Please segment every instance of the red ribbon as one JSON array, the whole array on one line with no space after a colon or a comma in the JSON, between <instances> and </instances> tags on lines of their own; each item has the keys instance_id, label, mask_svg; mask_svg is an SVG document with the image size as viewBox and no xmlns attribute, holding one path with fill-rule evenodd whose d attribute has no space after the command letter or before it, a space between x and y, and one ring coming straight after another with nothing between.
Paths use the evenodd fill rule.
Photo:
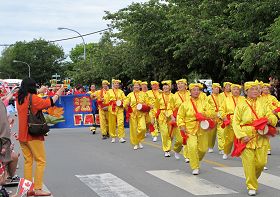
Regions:
<instances>
[{"instance_id":1,"label":"red ribbon","mask_svg":"<svg viewBox=\"0 0 280 197\"><path fill-rule=\"evenodd\" d=\"M229 124L230 126L231 120L231 114L227 114L226 116L226 120L224 120L222 126L221 124L221 128L224 128L228 126Z\"/></svg>"},{"instance_id":2,"label":"red ribbon","mask_svg":"<svg viewBox=\"0 0 280 197\"><path fill-rule=\"evenodd\" d=\"M156 119L158 119L161 112L161 111L162 110L158 109L155 115Z\"/></svg>"},{"instance_id":3,"label":"red ribbon","mask_svg":"<svg viewBox=\"0 0 280 197\"><path fill-rule=\"evenodd\" d=\"M155 125L151 124L150 123L149 128L150 133L154 132L155 130L154 126Z\"/></svg>"},{"instance_id":4,"label":"red ribbon","mask_svg":"<svg viewBox=\"0 0 280 197\"><path fill-rule=\"evenodd\" d=\"M233 157L239 157L242 153L246 147L247 143L242 142L240 139L234 138L234 149L231 155Z\"/></svg>"},{"instance_id":5,"label":"red ribbon","mask_svg":"<svg viewBox=\"0 0 280 197\"><path fill-rule=\"evenodd\" d=\"M170 135L169 135L172 140L173 136L172 138L173 134L173 132L175 127L176 129L177 125L176 121L172 121L169 123L171 127Z\"/></svg>"},{"instance_id":6,"label":"red ribbon","mask_svg":"<svg viewBox=\"0 0 280 197\"><path fill-rule=\"evenodd\" d=\"M274 111L278 113L280 112L280 107L277 107Z\"/></svg>"},{"instance_id":7,"label":"red ribbon","mask_svg":"<svg viewBox=\"0 0 280 197\"><path fill-rule=\"evenodd\" d=\"M177 108L173 111L173 115L176 119L177 118L178 110L178 108Z\"/></svg>"},{"instance_id":8,"label":"red ribbon","mask_svg":"<svg viewBox=\"0 0 280 197\"><path fill-rule=\"evenodd\" d=\"M110 101L109 105L113 106L112 107L112 111L115 112L116 112L116 101Z\"/></svg>"},{"instance_id":9,"label":"red ribbon","mask_svg":"<svg viewBox=\"0 0 280 197\"><path fill-rule=\"evenodd\" d=\"M183 145L186 145L187 144L187 140L189 136L184 132L186 131L180 130L181 135L183 139Z\"/></svg>"},{"instance_id":10,"label":"red ribbon","mask_svg":"<svg viewBox=\"0 0 280 197\"><path fill-rule=\"evenodd\" d=\"M128 106L126 113L126 122L129 122L130 116L133 111L132 107L130 106Z\"/></svg>"}]
</instances>

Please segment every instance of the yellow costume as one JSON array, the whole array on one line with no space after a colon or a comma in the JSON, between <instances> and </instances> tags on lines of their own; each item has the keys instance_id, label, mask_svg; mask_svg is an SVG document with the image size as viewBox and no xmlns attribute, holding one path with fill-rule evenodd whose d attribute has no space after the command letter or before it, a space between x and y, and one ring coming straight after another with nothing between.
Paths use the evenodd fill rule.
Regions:
<instances>
[{"instance_id":1,"label":"yellow costume","mask_svg":"<svg viewBox=\"0 0 280 197\"><path fill-rule=\"evenodd\" d=\"M187 141L188 152L188 156L190 160L190 167L194 170L198 170L200 167L200 162L203 158L208 148L208 131L202 130L199 122L196 118L196 113L192 103L191 99L196 107L198 112L202 113L205 117L215 117L215 110L212 105L199 97L195 99L192 98L188 101L184 102L180 107L178 113L177 119L177 123L178 127L182 129L184 127L189 137ZM189 90L191 90L196 87L199 87L199 84L190 84Z\"/></svg>"},{"instance_id":2,"label":"yellow costume","mask_svg":"<svg viewBox=\"0 0 280 197\"><path fill-rule=\"evenodd\" d=\"M157 101L160 94L159 90L149 90L147 93L148 97L148 101L149 105L153 106L153 109L150 110L149 114L151 122L154 123L154 128L155 128L154 132L151 133L153 138L153 142L154 140L155 142L159 132L158 128L158 125L155 118L156 110L156 109L158 105ZM151 85L158 84L160 84L156 81L151 81Z\"/></svg>"},{"instance_id":3,"label":"yellow costume","mask_svg":"<svg viewBox=\"0 0 280 197\"><path fill-rule=\"evenodd\" d=\"M171 109L168 109L169 103L172 99L173 94L170 91L169 93L161 92L158 98L158 108L156 109L158 114L158 119L159 127L161 135L162 143L162 148L164 152L169 152L171 149L172 142L171 141L171 128L170 123L171 119L172 111ZM170 85L169 86L171 89L171 81L169 80L165 81L162 81L162 84ZM166 155L169 156L171 155Z\"/></svg>"},{"instance_id":4,"label":"yellow costume","mask_svg":"<svg viewBox=\"0 0 280 197\"><path fill-rule=\"evenodd\" d=\"M231 95L231 96L226 97L220 109L220 115L222 119L223 120L227 118L227 117L230 118L231 121L229 125L224 128L224 154L223 159L227 159L227 154L228 156L231 152L233 144L234 138L234 133L232 125L232 120L231 120L234 114L234 111L237 105L240 101L244 99L244 97L243 96L239 96L235 97ZM235 87L241 88L241 86L235 84L231 84L232 88Z\"/></svg>"},{"instance_id":5,"label":"yellow costume","mask_svg":"<svg viewBox=\"0 0 280 197\"><path fill-rule=\"evenodd\" d=\"M123 91L119 89L110 89L106 94L104 98L104 102L109 104L109 109L108 107L109 113L109 133L112 138L116 138L118 134L119 139L120 138L124 138L125 137L124 122L124 110L123 106L116 106L116 101L118 101L118 100L122 102L126 99L125 95ZM116 135L116 125L118 129L118 133Z\"/></svg>"},{"instance_id":6,"label":"yellow costume","mask_svg":"<svg viewBox=\"0 0 280 197\"><path fill-rule=\"evenodd\" d=\"M266 136L262 136L258 134L253 126L248 126L253 123L253 121L257 119L253 112L253 109L259 118L266 117L273 126L275 126L277 121L276 117L260 98L255 99L246 99L240 101L237 105L233 118L233 127L235 135L239 140L245 137L249 137L251 140L247 144L245 150L242 152L241 157L245 175L246 177L246 184L248 190L258 190L258 184L257 180L263 170L267 160L267 153L268 139ZM245 82L245 90L258 85L254 82ZM250 105L252 108L251 110Z\"/></svg>"},{"instance_id":7,"label":"yellow costume","mask_svg":"<svg viewBox=\"0 0 280 197\"><path fill-rule=\"evenodd\" d=\"M108 105L110 103L106 103L105 105L104 99L107 93L107 90L106 90L102 88L102 89L95 92L93 96L97 101L99 114L100 126L102 136L107 136L109 133L109 127L108 122L109 118ZM109 83L107 80L103 80L102 83L102 84L106 84L109 85Z\"/></svg>"},{"instance_id":8,"label":"yellow costume","mask_svg":"<svg viewBox=\"0 0 280 197\"><path fill-rule=\"evenodd\" d=\"M212 150L215 144L216 138L217 135L218 147L219 151L225 150L224 149L224 131L221 127L223 121L222 120L219 112L221 100L221 95L212 93L213 94L208 96L208 100L209 104L214 105L213 107L215 108L216 116L215 120L216 124L215 129L214 127L210 133L209 131L209 136L208 147ZM218 87L221 88L219 84L217 83L213 83L212 85L213 89L214 87Z\"/></svg>"}]
</instances>

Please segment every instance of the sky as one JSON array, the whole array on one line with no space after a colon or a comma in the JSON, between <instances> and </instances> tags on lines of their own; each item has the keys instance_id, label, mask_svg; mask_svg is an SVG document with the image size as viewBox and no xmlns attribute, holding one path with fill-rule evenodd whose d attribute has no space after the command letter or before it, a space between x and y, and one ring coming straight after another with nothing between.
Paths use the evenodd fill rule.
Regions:
<instances>
[{"instance_id":1,"label":"sky","mask_svg":"<svg viewBox=\"0 0 280 197\"><path fill-rule=\"evenodd\" d=\"M64 30L57 30L58 27L65 27L73 29L82 34L90 33L107 28L108 21L103 20L104 10L114 12L129 5L133 2L145 2L149 0L43 0L30 0L26 1L22 0L0 0L0 44L12 44L18 41L30 41L35 38L37 39L42 38L48 40L53 40L75 36L78 36L75 32ZM77 44L83 43L81 38L70 40L56 43L62 46L66 54ZM86 43L93 42L97 42L101 37L100 33L84 37ZM5 48L0 46L0 52Z\"/></svg>"}]
</instances>

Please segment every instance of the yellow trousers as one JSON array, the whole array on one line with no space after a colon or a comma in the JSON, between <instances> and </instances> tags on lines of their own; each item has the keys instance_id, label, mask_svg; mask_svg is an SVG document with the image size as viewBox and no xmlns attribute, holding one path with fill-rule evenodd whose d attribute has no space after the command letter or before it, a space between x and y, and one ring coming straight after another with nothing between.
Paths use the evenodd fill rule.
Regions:
<instances>
[{"instance_id":1,"label":"yellow trousers","mask_svg":"<svg viewBox=\"0 0 280 197\"><path fill-rule=\"evenodd\" d=\"M154 114L156 113L152 110L149 112L150 120L154 120L154 128L155 128L154 132L151 132L152 137L157 137L159 132L158 128L159 126Z\"/></svg>"},{"instance_id":2,"label":"yellow trousers","mask_svg":"<svg viewBox=\"0 0 280 197\"><path fill-rule=\"evenodd\" d=\"M230 125L226 127L225 126L224 133L224 137L225 141L224 146L224 154L225 154L229 155L231 152L233 144L234 138L234 133L233 129L231 125Z\"/></svg>"},{"instance_id":3,"label":"yellow trousers","mask_svg":"<svg viewBox=\"0 0 280 197\"><path fill-rule=\"evenodd\" d=\"M271 146L270 141L269 139L268 150L269 151L271 151Z\"/></svg>"},{"instance_id":4,"label":"yellow trousers","mask_svg":"<svg viewBox=\"0 0 280 197\"><path fill-rule=\"evenodd\" d=\"M145 118L144 114L134 114L132 113L130 117L129 123L130 129L130 141L132 145L137 145L142 141L144 140L146 131L146 125Z\"/></svg>"},{"instance_id":5,"label":"yellow trousers","mask_svg":"<svg viewBox=\"0 0 280 197\"><path fill-rule=\"evenodd\" d=\"M103 135L107 135L109 131L108 121L109 119L109 112L107 111L105 111L101 109L99 109L99 114L100 124L101 134Z\"/></svg>"},{"instance_id":6,"label":"yellow trousers","mask_svg":"<svg viewBox=\"0 0 280 197\"><path fill-rule=\"evenodd\" d=\"M245 148L245 149L241 155L242 162L246 179L246 181L247 189L256 190L258 189L258 182L257 180L261 174L265 165L266 165L267 159L267 146L263 146L263 147L255 149L253 149Z\"/></svg>"},{"instance_id":7,"label":"yellow trousers","mask_svg":"<svg viewBox=\"0 0 280 197\"><path fill-rule=\"evenodd\" d=\"M199 169L200 167L200 162L203 158L208 148L208 133L205 131L201 131L203 130L199 129L196 135L189 135L189 137L187 141L188 151L188 156L190 160L190 165L191 169Z\"/></svg>"},{"instance_id":8,"label":"yellow trousers","mask_svg":"<svg viewBox=\"0 0 280 197\"><path fill-rule=\"evenodd\" d=\"M172 144L170 136L170 129L171 129L167 122L168 121L159 121L159 128L161 132L162 146L163 151L166 152L171 150L171 146Z\"/></svg>"},{"instance_id":9,"label":"yellow trousers","mask_svg":"<svg viewBox=\"0 0 280 197\"><path fill-rule=\"evenodd\" d=\"M125 137L124 122L124 114L123 110L117 110L115 113L109 112L109 133L112 138L116 138L118 136L119 138L123 138ZM118 133L116 133L116 126L118 130Z\"/></svg>"},{"instance_id":10,"label":"yellow trousers","mask_svg":"<svg viewBox=\"0 0 280 197\"><path fill-rule=\"evenodd\" d=\"M183 139L181 135L180 130L177 126L175 129L174 127L173 134L174 138L175 136L174 146L173 144L173 149L176 153L180 153L183 147L182 142L183 144Z\"/></svg>"},{"instance_id":11,"label":"yellow trousers","mask_svg":"<svg viewBox=\"0 0 280 197\"><path fill-rule=\"evenodd\" d=\"M188 158L189 158L188 153L188 146L187 145L183 145L183 155L185 159Z\"/></svg>"},{"instance_id":12,"label":"yellow trousers","mask_svg":"<svg viewBox=\"0 0 280 197\"><path fill-rule=\"evenodd\" d=\"M220 150L224 150L224 142L225 144L224 135L224 130L225 129L221 128L221 124L219 121L218 124L208 133L209 137L208 144L209 148L211 148L213 149L214 145L215 147L216 138L217 136L218 148Z\"/></svg>"},{"instance_id":13,"label":"yellow trousers","mask_svg":"<svg viewBox=\"0 0 280 197\"><path fill-rule=\"evenodd\" d=\"M20 141L20 145L24 158L24 178L31 181L33 180L33 163L34 159L36 163L35 167L34 182L34 189L42 189L43 187L43 180L44 172L46 164L46 157L45 150L44 141L37 140L33 140L25 143L21 142Z\"/></svg>"}]
</instances>

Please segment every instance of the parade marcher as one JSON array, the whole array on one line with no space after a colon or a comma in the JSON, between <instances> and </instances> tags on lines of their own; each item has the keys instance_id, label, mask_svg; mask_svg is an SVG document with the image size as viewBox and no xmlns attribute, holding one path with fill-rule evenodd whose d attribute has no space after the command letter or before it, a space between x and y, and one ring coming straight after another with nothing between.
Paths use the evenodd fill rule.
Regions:
<instances>
[{"instance_id":1,"label":"parade marcher","mask_svg":"<svg viewBox=\"0 0 280 197\"><path fill-rule=\"evenodd\" d=\"M53 106L65 89L62 87L58 90L54 96L46 99L43 99L37 96L36 83L32 78L27 78L22 81L21 86L19 90L17 100L16 98L18 112L19 130L18 134L18 138L20 145L24 158L24 178L31 181L33 180L33 162L36 161L36 164L34 178L34 191L30 191L28 195L43 196L49 196L52 194L43 190L43 180L44 172L46 164L46 158L44 140L44 135L37 136L33 136L29 134L28 129L28 116L29 100L31 96L32 98L31 109L34 115L40 110ZM41 87L37 92L45 92L46 87Z\"/></svg>"},{"instance_id":2,"label":"parade marcher","mask_svg":"<svg viewBox=\"0 0 280 197\"><path fill-rule=\"evenodd\" d=\"M232 118L234 114L234 111L237 105L244 97L240 95L241 86L237 84L231 84L231 96L226 97L222 104L220 108L220 115L223 121L222 127L224 128L224 153L222 158L225 160L228 159L228 156L231 152L234 140L234 133L232 125Z\"/></svg>"},{"instance_id":3,"label":"parade marcher","mask_svg":"<svg viewBox=\"0 0 280 197\"><path fill-rule=\"evenodd\" d=\"M124 112L123 103L126 97L125 96L124 92L120 89L119 89L121 81L119 80L113 79L112 82L113 84L113 88L109 90L106 94L104 98L105 104L109 104L109 133L112 139L110 142L115 143L117 135L121 144L127 141L123 138L125 138L124 121ZM118 132L116 135L116 128L117 127Z\"/></svg>"},{"instance_id":4,"label":"parade marcher","mask_svg":"<svg viewBox=\"0 0 280 197\"><path fill-rule=\"evenodd\" d=\"M97 102L98 110L99 112L100 128L102 136L102 139L107 139L109 136L109 119L108 104L109 103L105 104L104 98L109 89L109 87L110 83L106 80L103 80L102 83L102 88L99 90L93 93L93 98L96 98Z\"/></svg>"},{"instance_id":5,"label":"parade marcher","mask_svg":"<svg viewBox=\"0 0 280 197\"><path fill-rule=\"evenodd\" d=\"M273 112L276 108L280 107L280 104L276 97L270 94L270 90L271 86L269 83L262 83L261 86L262 86L261 89L261 98L265 101L263 102L267 102L267 103L270 107ZM271 151L270 142L269 144L268 151L268 155L271 155ZM276 112L275 114L277 114Z\"/></svg>"},{"instance_id":6,"label":"parade marcher","mask_svg":"<svg viewBox=\"0 0 280 197\"><path fill-rule=\"evenodd\" d=\"M185 79L180 79L176 81L177 88L178 90L173 96L170 102L170 106L168 108L172 109L173 113L171 114L171 118L175 123L177 120L177 116L178 110L182 103L184 103L186 100L188 103L190 96L190 94L188 90L187 89L187 80ZM173 129L172 134L175 138L173 149L175 153L174 155L176 159L180 159L180 154L179 154L181 150L183 145L182 142L183 140L179 129L178 126L173 126ZM184 146L183 152L184 152L185 161L188 162L189 162L189 160L187 154L187 146Z\"/></svg>"},{"instance_id":7,"label":"parade marcher","mask_svg":"<svg viewBox=\"0 0 280 197\"><path fill-rule=\"evenodd\" d=\"M217 136L218 148L219 152L223 151L224 149L224 135L223 130L221 127L223 121L222 120L219 111L221 99L220 98L221 95L219 94L221 87L219 83L213 83L212 86L212 94L208 96L209 101L210 99L210 104L214 104L214 106L216 114L216 119L215 117L216 124L215 128L210 132L209 131L209 135L208 148L209 146L208 152L211 153L213 152L214 145L215 145L216 138Z\"/></svg>"},{"instance_id":8,"label":"parade marcher","mask_svg":"<svg viewBox=\"0 0 280 197\"><path fill-rule=\"evenodd\" d=\"M188 138L187 141L188 152L188 156L190 161L190 166L193 171L192 174L197 176L200 172L200 162L203 158L208 148L208 133L211 128L213 120L209 119L215 117L215 110L212 105L210 105L208 101L203 100L199 97L201 84L194 83L189 85L191 95L190 99L182 104L179 109L177 119L177 124L181 131L185 133ZM204 127L206 123L208 123L208 127Z\"/></svg>"},{"instance_id":9,"label":"parade marcher","mask_svg":"<svg viewBox=\"0 0 280 197\"><path fill-rule=\"evenodd\" d=\"M172 99L173 94L171 92L171 88L172 82L171 80L167 80L161 82L163 86L162 88L163 92L159 94L158 101L159 106L158 104L156 119L157 118L159 124L159 128L161 136L162 142L162 148L164 152L164 156L166 157L170 157L171 145L172 145L171 138L173 134L170 132L172 132L172 128L170 124L171 120L172 110L167 107L171 106L169 104ZM173 118L174 123L175 122L175 118Z\"/></svg>"},{"instance_id":10,"label":"parade marcher","mask_svg":"<svg viewBox=\"0 0 280 197\"><path fill-rule=\"evenodd\" d=\"M141 91L146 94L146 96L148 100L149 103L148 94L148 82L146 81L142 81L141 84ZM149 110L148 112L144 112L145 115L146 129L149 130L149 127L151 123L151 120L149 114ZM148 102L147 104L149 104Z\"/></svg>"},{"instance_id":11,"label":"parade marcher","mask_svg":"<svg viewBox=\"0 0 280 197\"><path fill-rule=\"evenodd\" d=\"M133 80L133 91L127 95L127 97L124 103L124 105L126 108L126 116L129 121L130 135L130 141L133 146L134 146L134 150L137 150L138 148L142 149L143 147L142 142L145 138L146 128L145 113L138 108L138 104L145 105L147 105L147 96L144 92L140 91L141 83L141 81L135 80Z\"/></svg>"},{"instance_id":12,"label":"parade marcher","mask_svg":"<svg viewBox=\"0 0 280 197\"><path fill-rule=\"evenodd\" d=\"M92 99L94 99L96 90L96 88L94 84L93 83L90 87L90 90L86 93L89 94Z\"/></svg>"},{"instance_id":13,"label":"parade marcher","mask_svg":"<svg viewBox=\"0 0 280 197\"><path fill-rule=\"evenodd\" d=\"M247 82L244 84L244 88L247 94L247 98L241 101L237 104L233 118L233 124L232 124L236 138L242 142L245 145L243 151L241 153L241 157L245 175L248 192L249 196L255 196L258 189L258 179L267 161L268 137L267 135L264 135L264 129L269 125L275 126L277 121L276 116L272 112L268 105L261 99L258 96L258 83L254 82ZM262 122L262 128L259 128L260 120L266 119L265 123L264 121L265 127Z\"/></svg>"},{"instance_id":14,"label":"parade marcher","mask_svg":"<svg viewBox=\"0 0 280 197\"><path fill-rule=\"evenodd\" d=\"M152 81L150 82L152 90L150 90L147 92L149 101L148 101L151 107L151 109L149 113L150 118L151 122L152 126L153 124L154 131L151 132L153 138L153 142L155 142L157 141L157 137L159 132L158 128L158 124L157 124L155 116L156 112L156 109L158 105L157 101L160 93L159 88L159 82L155 81Z\"/></svg>"}]
</instances>

